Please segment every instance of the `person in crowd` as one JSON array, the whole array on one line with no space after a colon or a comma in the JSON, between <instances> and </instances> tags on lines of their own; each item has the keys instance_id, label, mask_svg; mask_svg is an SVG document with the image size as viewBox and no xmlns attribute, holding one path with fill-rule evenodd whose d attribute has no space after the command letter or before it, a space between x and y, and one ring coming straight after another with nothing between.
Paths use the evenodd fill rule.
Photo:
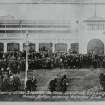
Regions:
<instances>
[{"instance_id":1,"label":"person in crowd","mask_svg":"<svg viewBox=\"0 0 105 105\"><path fill-rule=\"evenodd\" d=\"M37 87L37 79L34 77L33 76L32 82L33 86L32 84L32 91L36 91Z\"/></svg>"},{"instance_id":2,"label":"person in crowd","mask_svg":"<svg viewBox=\"0 0 105 105\"><path fill-rule=\"evenodd\" d=\"M100 84L102 87L103 91L105 91L105 74L104 73L100 73L99 77L100 83Z\"/></svg>"},{"instance_id":3,"label":"person in crowd","mask_svg":"<svg viewBox=\"0 0 105 105\"><path fill-rule=\"evenodd\" d=\"M50 81L49 85L49 89L52 94L55 90L56 91L57 82L56 79L54 79Z\"/></svg>"},{"instance_id":4,"label":"person in crowd","mask_svg":"<svg viewBox=\"0 0 105 105\"><path fill-rule=\"evenodd\" d=\"M9 78L9 86L10 90L9 88L10 91L14 91L13 81L14 77L12 74Z\"/></svg>"},{"instance_id":5,"label":"person in crowd","mask_svg":"<svg viewBox=\"0 0 105 105\"><path fill-rule=\"evenodd\" d=\"M33 84L32 79L28 79L26 82L26 93L27 91L31 92L33 87Z\"/></svg>"},{"instance_id":6,"label":"person in crowd","mask_svg":"<svg viewBox=\"0 0 105 105\"><path fill-rule=\"evenodd\" d=\"M10 91L10 81L8 76L4 76L3 79L1 86L1 91Z\"/></svg>"},{"instance_id":7,"label":"person in crowd","mask_svg":"<svg viewBox=\"0 0 105 105\"><path fill-rule=\"evenodd\" d=\"M61 79L60 85L61 89L61 92L64 93L67 91L68 81L66 75L64 75Z\"/></svg>"},{"instance_id":8,"label":"person in crowd","mask_svg":"<svg viewBox=\"0 0 105 105\"><path fill-rule=\"evenodd\" d=\"M16 74L13 78L13 91L19 91L21 86L21 82L19 76L17 75Z\"/></svg>"}]
</instances>

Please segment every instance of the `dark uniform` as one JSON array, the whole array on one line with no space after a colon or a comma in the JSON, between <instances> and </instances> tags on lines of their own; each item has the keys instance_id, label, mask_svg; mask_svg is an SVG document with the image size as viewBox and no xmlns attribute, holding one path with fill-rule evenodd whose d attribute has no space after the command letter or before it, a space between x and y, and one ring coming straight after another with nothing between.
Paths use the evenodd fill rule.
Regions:
<instances>
[{"instance_id":1,"label":"dark uniform","mask_svg":"<svg viewBox=\"0 0 105 105\"><path fill-rule=\"evenodd\" d=\"M31 92L32 91L33 83L31 79L29 79L28 81L27 79L26 86L26 91L30 91Z\"/></svg>"},{"instance_id":2,"label":"dark uniform","mask_svg":"<svg viewBox=\"0 0 105 105\"><path fill-rule=\"evenodd\" d=\"M52 92L56 91L56 83L57 83L56 79L52 80L51 79L49 86L50 91Z\"/></svg>"},{"instance_id":3,"label":"dark uniform","mask_svg":"<svg viewBox=\"0 0 105 105\"><path fill-rule=\"evenodd\" d=\"M100 82L101 87L102 86L104 92L105 90L105 74L103 73L102 72L99 76Z\"/></svg>"},{"instance_id":4,"label":"dark uniform","mask_svg":"<svg viewBox=\"0 0 105 105\"><path fill-rule=\"evenodd\" d=\"M21 81L20 81L19 77L15 76L17 77L14 77L13 82L13 89L14 91L18 91L19 90L21 85Z\"/></svg>"},{"instance_id":5,"label":"dark uniform","mask_svg":"<svg viewBox=\"0 0 105 105\"><path fill-rule=\"evenodd\" d=\"M37 85L37 79L35 79L37 78L33 79L32 84L32 91L36 91Z\"/></svg>"},{"instance_id":6,"label":"dark uniform","mask_svg":"<svg viewBox=\"0 0 105 105\"><path fill-rule=\"evenodd\" d=\"M66 75L64 75L61 80L61 92L64 93L67 91L68 82L67 81Z\"/></svg>"}]
</instances>

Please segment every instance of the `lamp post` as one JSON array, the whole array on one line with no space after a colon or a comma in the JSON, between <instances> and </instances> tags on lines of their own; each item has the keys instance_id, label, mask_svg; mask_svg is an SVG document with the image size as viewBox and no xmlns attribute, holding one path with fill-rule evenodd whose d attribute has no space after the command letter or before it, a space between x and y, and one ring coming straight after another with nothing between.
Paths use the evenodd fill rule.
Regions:
<instances>
[{"instance_id":1,"label":"lamp post","mask_svg":"<svg viewBox=\"0 0 105 105\"><path fill-rule=\"evenodd\" d=\"M28 65L28 44L29 46L28 38L29 34L27 32L26 35L26 50L25 48L26 52L26 62L24 63L26 63L25 76L25 90L26 88L27 77Z\"/></svg>"}]
</instances>

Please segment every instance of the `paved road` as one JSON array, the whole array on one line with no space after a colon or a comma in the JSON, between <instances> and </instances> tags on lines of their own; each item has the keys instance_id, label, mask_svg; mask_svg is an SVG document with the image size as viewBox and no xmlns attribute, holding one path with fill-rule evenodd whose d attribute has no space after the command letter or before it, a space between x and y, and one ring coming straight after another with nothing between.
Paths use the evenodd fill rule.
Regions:
<instances>
[{"instance_id":1,"label":"paved road","mask_svg":"<svg viewBox=\"0 0 105 105\"><path fill-rule=\"evenodd\" d=\"M98 93L94 94L84 94L87 92L81 92L83 91L79 92L80 91L72 92L74 91L70 92L65 92L67 93L63 94L59 92L57 93L56 91L53 95L49 92L41 91L42 92L38 92L26 93L27 94L21 93L20 94L14 93L10 92L12 93L5 93L4 95L4 93L0 95L0 101L8 101L12 102L10 101L14 102L12 101L18 102L16 101L20 102L23 101L21 102L28 101L105 101L105 93L103 92Z\"/></svg>"}]
</instances>

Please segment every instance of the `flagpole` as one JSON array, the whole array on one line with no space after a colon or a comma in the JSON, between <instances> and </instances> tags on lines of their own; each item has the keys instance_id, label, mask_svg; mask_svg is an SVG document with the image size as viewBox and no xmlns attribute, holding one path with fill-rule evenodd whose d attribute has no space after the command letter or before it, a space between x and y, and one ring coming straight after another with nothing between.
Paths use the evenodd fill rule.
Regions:
<instances>
[{"instance_id":1,"label":"flagpole","mask_svg":"<svg viewBox=\"0 0 105 105\"><path fill-rule=\"evenodd\" d=\"M25 77L25 90L26 88L27 77L28 65L28 33L26 33L26 64Z\"/></svg>"}]
</instances>

